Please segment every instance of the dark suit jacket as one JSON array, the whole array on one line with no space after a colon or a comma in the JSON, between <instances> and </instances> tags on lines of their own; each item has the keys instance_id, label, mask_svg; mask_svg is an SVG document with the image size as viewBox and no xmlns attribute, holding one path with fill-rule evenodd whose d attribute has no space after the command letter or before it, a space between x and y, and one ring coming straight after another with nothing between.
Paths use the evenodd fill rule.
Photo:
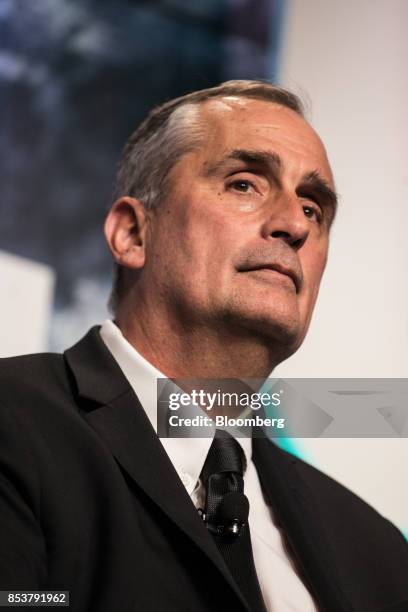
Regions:
<instances>
[{"instance_id":1,"label":"dark suit jacket","mask_svg":"<svg viewBox=\"0 0 408 612\"><path fill-rule=\"evenodd\" d=\"M98 328L93 328L86 337L63 355L47 354L6 359L0 361L0 589L29 589L70 590L72 612L167 612L250 611L232 578L130 386L98 334ZM398 530L355 495L315 469L277 447L267 439L253 439L253 457L267 499L272 506L305 582L324 612L400 612L408 610L408 546Z\"/></svg>"}]
</instances>

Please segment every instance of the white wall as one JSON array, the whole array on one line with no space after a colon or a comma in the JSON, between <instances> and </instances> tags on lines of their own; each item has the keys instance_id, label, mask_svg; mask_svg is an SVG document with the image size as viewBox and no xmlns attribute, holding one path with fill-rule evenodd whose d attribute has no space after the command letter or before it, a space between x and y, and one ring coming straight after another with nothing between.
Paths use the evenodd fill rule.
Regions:
<instances>
[{"instance_id":1,"label":"white wall","mask_svg":"<svg viewBox=\"0 0 408 612\"><path fill-rule=\"evenodd\" d=\"M404 0L288 0L281 56L281 83L300 94L307 92L311 102L310 120L326 144L341 198L339 213L334 227L329 262L313 322L305 344L296 355L280 366L275 374L288 377L408 377L408 163L406 150L408 139L408 38L406 34L408 19L408 2ZM308 458L359 493L403 528L408 529L408 496L406 482L408 459L408 442L403 440L304 440L298 445Z\"/></svg>"},{"instance_id":2,"label":"white wall","mask_svg":"<svg viewBox=\"0 0 408 612\"><path fill-rule=\"evenodd\" d=\"M48 349L48 337L54 282L54 274L49 267L0 251L0 282L1 298L0 313L0 357L12 356L27 353L43 351Z\"/></svg>"},{"instance_id":3,"label":"white wall","mask_svg":"<svg viewBox=\"0 0 408 612\"><path fill-rule=\"evenodd\" d=\"M303 376L408 377L408 170L406 144L408 140L408 38L406 34L408 7L406 0L289 0L281 58L281 83L299 92L306 91L311 101L311 120L327 146L341 200L339 213L334 228L329 262L318 305L308 338L303 348L282 367L282 373Z\"/></svg>"}]
</instances>

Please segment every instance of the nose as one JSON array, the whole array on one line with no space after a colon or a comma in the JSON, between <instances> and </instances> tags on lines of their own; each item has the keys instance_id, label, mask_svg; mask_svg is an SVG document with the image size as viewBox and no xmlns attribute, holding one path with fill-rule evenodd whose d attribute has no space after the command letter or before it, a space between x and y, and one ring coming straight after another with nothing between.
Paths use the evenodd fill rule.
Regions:
<instances>
[{"instance_id":1,"label":"nose","mask_svg":"<svg viewBox=\"0 0 408 612\"><path fill-rule=\"evenodd\" d=\"M297 196L291 197L286 196L274 201L268 211L268 217L265 222L263 228L263 237L267 239L271 237L283 240L287 244L293 249L297 251L304 245L308 237L310 230L310 220L306 217L303 206Z\"/></svg>"}]
</instances>

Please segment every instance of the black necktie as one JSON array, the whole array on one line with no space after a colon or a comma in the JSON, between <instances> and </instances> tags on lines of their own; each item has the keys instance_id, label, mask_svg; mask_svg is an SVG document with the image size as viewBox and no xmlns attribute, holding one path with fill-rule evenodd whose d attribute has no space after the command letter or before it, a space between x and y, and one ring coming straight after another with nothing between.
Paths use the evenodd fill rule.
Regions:
<instances>
[{"instance_id":1,"label":"black necktie","mask_svg":"<svg viewBox=\"0 0 408 612\"><path fill-rule=\"evenodd\" d=\"M266 611L256 573L253 556L248 521L248 501L244 493L244 486L243 475L246 465L245 456L239 443L227 432L220 430L216 430L216 434L212 443L200 476L202 482L206 489L206 500L203 517L208 528L233 577L252 610L256 612Z\"/></svg>"}]
</instances>

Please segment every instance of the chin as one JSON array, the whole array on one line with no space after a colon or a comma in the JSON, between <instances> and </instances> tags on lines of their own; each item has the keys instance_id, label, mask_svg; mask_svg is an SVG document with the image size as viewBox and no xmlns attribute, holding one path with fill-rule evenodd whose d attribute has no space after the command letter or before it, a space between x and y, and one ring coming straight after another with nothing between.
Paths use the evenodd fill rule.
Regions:
<instances>
[{"instance_id":1,"label":"chin","mask_svg":"<svg viewBox=\"0 0 408 612\"><path fill-rule=\"evenodd\" d=\"M280 345L282 349L286 348L287 357L298 349L302 341L299 329L299 326L290 321L283 321L274 319L276 320L257 321L255 328L260 335L267 340Z\"/></svg>"},{"instance_id":2,"label":"chin","mask_svg":"<svg viewBox=\"0 0 408 612\"><path fill-rule=\"evenodd\" d=\"M304 335L302 327L299 318L298 313L284 313L280 311L275 313L268 312L250 313L241 312L239 316L234 317L234 322L239 324L239 326L251 332L255 332L259 337L263 338L268 342L272 342L280 345L287 358L298 349L302 342Z\"/></svg>"}]
</instances>

